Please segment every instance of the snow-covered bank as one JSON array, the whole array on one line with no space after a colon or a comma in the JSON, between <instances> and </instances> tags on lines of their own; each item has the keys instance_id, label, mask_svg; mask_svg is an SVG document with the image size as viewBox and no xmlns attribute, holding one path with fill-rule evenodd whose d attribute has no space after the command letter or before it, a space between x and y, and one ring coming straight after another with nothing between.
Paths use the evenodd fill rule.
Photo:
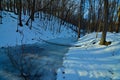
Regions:
<instances>
[{"instance_id":1,"label":"snow-covered bank","mask_svg":"<svg viewBox=\"0 0 120 80\"><path fill-rule=\"evenodd\" d=\"M68 53L66 54L64 58L63 67L59 68L57 78L57 80L120 80L120 33L108 33L107 36L107 41L112 41L112 44L108 46L103 46L99 45L99 41L101 36L101 33L98 34L98 38L94 38L96 37L96 33L90 33L92 34L88 34L80 39L79 39L77 43L74 44L78 47L72 47L70 48Z\"/></svg>"},{"instance_id":2,"label":"snow-covered bank","mask_svg":"<svg viewBox=\"0 0 120 80\"><path fill-rule=\"evenodd\" d=\"M44 19L35 18L35 20L32 25L32 29L30 31L29 26L26 26L25 23L28 18L28 16L23 16L22 20L23 24L23 26L21 27L17 25L18 23L18 16L10 12L2 12L2 20L3 24L0 24L0 64L1 62L0 69L0 80L24 80L19 69L21 69L21 67L25 66L24 69L23 73L25 73L25 74L30 72L30 76L29 74L26 75L32 78L30 78L29 79L31 80L55 80L56 78L56 72L58 68L62 66L62 62L64 54L67 53L69 46L64 46L48 44L49 42L57 44L66 44L70 45L74 42L74 38L76 35L76 33L72 31L69 27L58 23L58 18L54 18L49 21L43 14ZM14 63L17 65L18 69L15 68ZM36 76L37 74L37 79L35 79L34 75ZM16 32L16 31L18 27L18 32ZM11 58L10 56L12 55L12 59L9 58ZM25 62L24 66L22 63L23 62L24 63ZM10 54L9 56L8 58L8 54ZM13 65L12 63L13 60ZM22 43L22 47L21 45ZM24 49L23 47L24 45ZM29 63L29 67L28 65Z\"/></svg>"},{"instance_id":3,"label":"snow-covered bank","mask_svg":"<svg viewBox=\"0 0 120 80\"><path fill-rule=\"evenodd\" d=\"M28 16L23 15L23 19L22 17L23 23L23 27L21 27L17 25L18 23L18 16L13 13L9 12L2 12L3 16L2 20L3 24L0 24L0 47L9 46L7 45L11 46L20 45L21 43L24 44L32 44L38 42L39 37L40 38L46 40L48 40L58 38L69 38L74 37L76 36L75 32L72 31L69 27L70 26L60 25L58 22L58 18L54 18L49 21L44 15L45 14L42 14L43 19L35 18L35 20L32 25L32 30L30 30L28 26L25 25L25 23L28 18ZM17 32L16 33L17 28L17 26L19 31Z\"/></svg>"}]
</instances>

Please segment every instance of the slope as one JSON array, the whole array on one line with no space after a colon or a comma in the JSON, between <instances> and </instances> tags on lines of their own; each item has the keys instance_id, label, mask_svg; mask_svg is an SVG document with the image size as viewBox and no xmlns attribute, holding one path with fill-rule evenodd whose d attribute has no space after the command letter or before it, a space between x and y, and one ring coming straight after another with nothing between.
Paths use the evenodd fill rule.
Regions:
<instances>
[{"instance_id":1,"label":"slope","mask_svg":"<svg viewBox=\"0 0 120 80\"><path fill-rule=\"evenodd\" d=\"M29 26L31 25L27 26L26 27L25 23L28 18L28 16L24 15L22 16L23 26L24 27L20 27L18 24L17 26L18 22L18 16L13 13L9 12L2 11L4 12L2 12L3 16L3 24L0 24L0 47L9 46L7 45L12 46L23 44L30 44L38 42L38 40L41 41L38 39L51 40L49 39L62 38L66 38L75 37L76 35L77 34L68 27L74 26L72 25L67 23L65 23L69 25L63 25L59 23L59 19L53 16L51 16L53 17L48 19L48 14L40 13L42 14L42 18L35 18L35 20L32 24L32 28L30 31ZM15 31L18 29L18 32ZM37 17L36 15L35 17Z\"/></svg>"},{"instance_id":2,"label":"slope","mask_svg":"<svg viewBox=\"0 0 120 80\"><path fill-rule=\"evenodd\" d=\"M64 58L63 67L59 68L57 78L58 76L57 80L120 80L120 33L107 33L107 41L112 41L112 44L108 46L103 46L99 45L99 41L101 36L101 33L99 33L98 38L94 38L96 37L96 33L90 33L92 34L88 34L80 39L79 39L77 43L74 45L78 47L72 47L70 48L68 53L66 54Z\"/></svg>"}]
</instances>

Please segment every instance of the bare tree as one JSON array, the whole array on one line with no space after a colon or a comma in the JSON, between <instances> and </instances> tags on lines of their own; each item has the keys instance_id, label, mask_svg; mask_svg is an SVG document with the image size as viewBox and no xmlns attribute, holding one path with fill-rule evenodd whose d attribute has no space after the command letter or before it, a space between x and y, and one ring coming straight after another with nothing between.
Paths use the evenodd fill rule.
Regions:
<instances>
[{"instance_id":1,"label":"bare tree","mask_svg":"<svg viewBox=\"0 0 120 80\"><path fill-rule=\"evenodd\" d=\"M44 5L43 5L42 9L41 6L39 9L35 10L33 10L32 14L30 14L30 16L26 22L26 24L27 26L30 20L31 20L33 15L34 15L35 12L42 11L47 11L48 10L48 6L54 2L54 0L51 0L48 2ZM34 2L33 7L34 8L35 8L35 0L32 2ZM28 1L29 1L30 0L28 0Z\"/></svg>"},{"instance_id":2,"label":"bare tree","mask_svg":"<svg viewBox=\"0 0 120 80\"><path fill-rule=\"evenodd\" d=\"M102 33L102 36L100 41L100 45L109 45L111 42L110 43L106 42L107 28L108 30L107 26L108 28L108 14L109 16L108 11L109 13L108 8L108 0L104 0L104 25Z\"/></svg>"},{"instance_id":3,"label":"bare tree","mask_svg":"<svg viewBox=\"0 0 120 80\"><path fill-rule=\"evenodd\" d=\"M36 12L38 13L40 17L38 18L43 18L41 12L43 12L48 14L50 15L46 15L47 19L50 20L54 17L51 16L55 16L61 19L57 22L61 24L59 25L66 25L65 21L79 27L75 27L74 30L75 31L78 33L78 37L79 39L81 32L80 34L80 29L83 29L83 25L86 32L87 31L89 33L95 31L102 31L102 30L104 26L104 14L101 14L104 12L104 8L105 9L103 4L104 0L79 0L80 4L76 3L76 1L72 0L73 1L69 0L0 0L1 3L2 1L2 9L9 11L13 11L13 12L18 14L19 24L21 27L22 25L22 20L21 16L22 16L21 12L23 12L26 16L26 14L30 16L29 17L27 21L26 20L26 25L28 25L31 20L31 24L30 27L32 27L32 21L34 21L34 13ZM119 5L120 0L110 0L107 2L109 2L108 6L109 8L109 12L107 13L110 13L108 17L108 26L109 26L108 30L112 32L114 31L119 32L119 25L117 20L118 16L116 13L117 9ZM88 9L87 11L88 13L87 18L85 18L83 17L86 9ZM87 25L87 26L83 24L86 23ZM1 16L0 19L1 20L2 20ZM98 5L95 4L98 3ZM118 26L115 25L117 24ZM84 6L85 5L87 6ZM117 27L114 27L115 26Z\"/></svg>"},{"instance_id":4,"label":"bare tree","mask_svg":"<svg viewBox=\"0 0 120 80\"><path fill-rule=\"evenodd\" d=\"M15 69L19 71L19 76L25 80L36 80L40 79L41 75L41 73L39 73L39 70L34 70L37 68L35 64L33 66L33 61L32 63L33 58L28 56L29 53L28 53L24 50L26 50L24 43L23 45L24 35L22 30L21 33L22 37L21 42L21 46L16 45L15 47L9 47L8 45L7 49L6 47L7 51L6 53L10 61ZM34 52L31 51L29 52L33 53L35 52L33 51ZM18 50L20 51L15 51Z\"/></svg>"},{"instance_id":5,"label":"bare tree","mask_svg":"<svg viewBox=\"0 0 120 80\"><path fill-rule=\"evenodd\" d=\"M118 33L120 28L120 9L119 7L118 14L118 24L116 28L116 33Z\"/></svg>"},{"instance_id":6,"label":"bare tree","mask_svg":"<svg viewBox=\"0 0 120 80\"><path fill-rule=\"evenodd\" d=\"M0 24L2 24L2 0L0 0Z\"/></svg>"},{"instance_id":7,"label":"bare tree","mask_svg":"<svg viewBox=\"0 0 120 80\"><path fill-rule=\"evenodd\" d=\"M34 17L35 9L35 0L33 0L32 10L31 15L31 20L34 21Z\"/></svg>"},{"instance_id":8,"label":"bare tree","mask_svg":"<svg viewBox=\"0 0 120 80\"><path fill-rule=\"evenodd\" d=\"M19 23L20 26L23 26L22 21L22 0L19 0L19 6L18 11Z\"/></svg>"},{"instance_id":9,"label":"bare tree","mask_svg":"<svg viewBox=\"0 0 120 80\"><path fill-rule=\"evenodd\" d=\"M84 8L84 1L86 0L80 0L80 6L78 14L78 38L80 38L80 34L81 26L82 21L83 21L84 10L83 6Z\"/></svg>"}]
</instances>

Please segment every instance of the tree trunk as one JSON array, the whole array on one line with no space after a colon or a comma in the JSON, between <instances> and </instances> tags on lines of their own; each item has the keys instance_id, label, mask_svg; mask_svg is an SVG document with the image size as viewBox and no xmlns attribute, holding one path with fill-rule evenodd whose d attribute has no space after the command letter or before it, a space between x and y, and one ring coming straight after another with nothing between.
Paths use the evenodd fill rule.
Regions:
<instances>
[{"instance_id":1,"label":"tree trunk","mask_svg":"<svg viewBox=\"0 0 120 80\"><path fill-rule=\"evenodd\" d=\"M82 18L83 14L84 11L83 10L84 0L81 0L80 3L80 11L78 15L78 38L80 38L80 35L81 25L83 17Z\"/></svg>"},{"instance_id":2,"label":"tree trunk","mask_svg":"<svg viewBox=\"0 0 120 80\"><path fill-rule=\"evenodd\" d=\"M100 45L106 45L106 37L107 33L108 21L108 0L104 0L104 25L102 33L102 36L100 41Z\"/></svg>"},{"instance_id":3,"label":"tree trunk","mask_svg":"<svg viewBox=\"0 0 120 80\"><path fill-rule=\"evenodd\" d=\"M9 3L10 11L14 11L12 9L12 0L8 0L11 1Z\"/></svg>"},{"instance_id":4,"label":"tree trunk","mask_svg":"<svg viewBox=\"0 0 120 80\"><path fill-rule=\"evenodd\" d=\"M17 11L19 11L18 15L19 19L19 25L22 26L23 26L22 23L22 0L19 0L19 10Z\"/></svg>"},{"instance_id":5,"label":"tree trunk","mask_svg":"<svg viewBox=\"0 0 120 80\"><path fill-rule=\"evenodd\" d=\"M78 38L80 38L80 30L81 24L80 26L81 22L80 17L79 15L78 24Z\"/></svg>"},{"instance_id":6,"label":"tree trunk","mask_svg":"<svg viewBox=\"0 0 120 80\"><path fill-rule=\"evenodd\" d=\"M14 6L13 10L15 14L17 14L16 9L16 0L14 0L14 3L13 8Z\"/></svg>"},{"instance_id":7,"label":"tree trunk","mask_svg":"<svg viewBox=\"0 0 120 80\"><path fill-rule=\"evenodd\" d=\"M0 24L2 24L2 1L0 0Z\"/></svg>"},{"instance_id":8,"label":"tree trunk","mask_svg":"<svg viewBox=\"0 0 120 80\"><path fill-rule=\"evenodd\" d=\"M116 24L116 33L119 33L120 22L118 20L118 24Z\"/></svg>"},{"instance_id":9,"label":"tree trunk","mask_svg":"<svg viewBox=\"0 0 120 80\"><path fill-rule=\"evenodd\" d=\"M31 20L34 21L34 17L35 9L35 0L33 0L33 3L31 15Z\"/></svg>"},{"instance_id":10,"label":"tree trunk","mask_svg":"<svg viewBox=\"0 0 120 80\"><path fill-rule=\"evenodd\" d=\"M118 33L120 28L120 9L119 7L118 14L118 22L116 28L116 33Z\"/></svg>"}]
</instances>

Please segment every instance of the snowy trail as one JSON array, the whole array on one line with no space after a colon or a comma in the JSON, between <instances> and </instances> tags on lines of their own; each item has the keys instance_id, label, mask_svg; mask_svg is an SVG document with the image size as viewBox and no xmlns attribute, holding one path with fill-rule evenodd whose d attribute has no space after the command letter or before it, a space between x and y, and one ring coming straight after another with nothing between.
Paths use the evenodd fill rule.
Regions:
<instances>
[{"instance_id":1,"label":"snowy trail","mask_svg":"<svg viewBox=\"0 0 120 80\"><path fill-rule=\"evenodd\" d=\"M95 54L94 51L89 51L88 49L88 51L80 49L78 49L82 51L81 52L78 56L76 52L76 56L74 56L75 54L73 53L72 55L72 53L66 56L71 56L67 58L66 59L64 62L65 72L66 73L65 76L66 80L72 80L72 75L74 79L75 78L74 73L77 76L75 80L110 80L110 79L114 80L118 79L118 80L120 79L119 76L120 78L119 73L120 69L118 68L120 67L119 60L120 60L119 58L117 59L116 57L120 57L120 56L111 57L112 55L105 53L107 54L106 57L104 53L104 55L100 54ZM69 74L70 72L71 77L68 78L66 74Z\"/></svg>"},{"instance_id":2,"label":"snowy trail","mask_svg":"<svg viewBox=\"0 0 120 80\"><path fill-rule=\"evenodd\" d=\"M117 41L120 39L119 36L114 36L117 34L115 33L108 33L107 37L107 41L112 41L112 44L108 46L103 46L99 45L99 40L100 38L95 39L95 33L91 33L81 38L75 45L77 45L77 47L71 47L68 52L65 56L63 62L63 67L59 68L58 71L57 80L120 80L120 41ZM99 36L101 35L99 32ZM118 33L117 35L119 35Z\"/></svg>"},{"instance_id":3,"label":"snowy trail","mask_svg":"<svg viewBox=\"0 0 120 80\"><path fill-rule=\"evenodd\" d=\"M119 72L120 74L120 68L119 70L120 64L120 59L120 55L114 56L110 55L112 54L107 54L106 57L104 53L102 54L96 54L95 51L92 51L88 50L88 51L81 49L79 49L78 53L76 52L77 53L72 53L72 52L68 55L66 55L65 60L63 66L64 64L65 69L61 70L62 72L58 75L62 74L60 75L64 78L62 79L57 79L60 80L73 80L72 78L74 78L74 80L118 80L120 79ZM77 50L73 48L71 51L75 51ZM65 74L62 73L64 72ZM118 60L117 58L118 56Z\"/></svg>"}]
</instances>

